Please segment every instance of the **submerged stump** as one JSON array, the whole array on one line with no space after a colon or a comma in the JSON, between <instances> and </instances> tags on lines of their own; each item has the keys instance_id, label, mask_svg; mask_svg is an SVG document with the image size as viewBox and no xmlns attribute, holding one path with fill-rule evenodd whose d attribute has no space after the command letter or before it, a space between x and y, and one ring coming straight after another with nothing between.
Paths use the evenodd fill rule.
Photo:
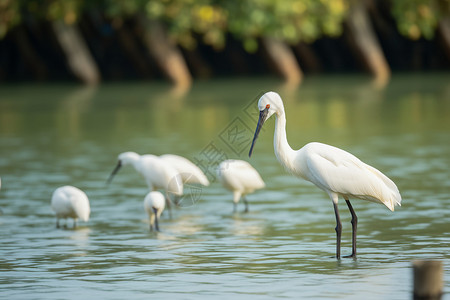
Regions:
<instances>
[{"instance_id":1,"label":"submerged stump","mask_svg":"<svg viewBox=\"0 0 450 300\"><path fill-rule=\"evenodd\" d=\"M443 267L441 261L434 261L418 260L413 262L414 289L413 294L413 299L434 300L441 299L443 292Z\"/></svg>"}]
</instances>

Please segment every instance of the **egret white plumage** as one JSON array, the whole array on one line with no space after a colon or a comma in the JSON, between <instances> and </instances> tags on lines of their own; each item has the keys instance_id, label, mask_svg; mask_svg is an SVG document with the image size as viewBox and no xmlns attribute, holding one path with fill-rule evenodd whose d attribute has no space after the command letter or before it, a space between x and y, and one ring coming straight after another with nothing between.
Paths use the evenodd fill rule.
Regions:
<instances>
[{"instance_id":1,"label":"egret white plumage","mask_svg":"<svg viewBox=\"0 0 450 300\"><path fill-rule=\"evenodd\" d=\"M178 155L170 154L165 154L160 156L163 160L167 162L179 172L182 178L184 184L188 183L193 184L200 184L204 186L209 186L209 181L201 169L189 160L186 158Z\"/></svg>"},{"instance_id":2,"label":"egret white plumage","mask_svg":"<svg viewBox=\"0 0 450 300\"><path fill-rule=\"evenodd\" d=\"M169 195L179 196L183 196L183 184L180 173L168 163L161 158L157 156L149 154L144 155L140 155L134 152L125 152L118 155L118 163L108 179L107 183L110 183L115 175L120 169L123 166L129 165L131 164L137 172L143 176L150 190L150 191L159 189L163 189L165 191L167 204L170 213L170 200Z\"/></svg>"},{"instance_id":3,"label":"egret white plumage","mask_svg":"<svg viewBox=\"0 0 450 300\"><path fill-rule=\"evenodd\" d=\"M68 185L57 188L54 192L52 196L51 203L51 209L55 212L57 220L56 223L56 227L59 228L59 221L62 217L64 219L71 218L74 220L73 226L75 229L77 219L87 222L89 220L90 212L90 204L87 195L81 190L73 186Z\"/></svg>"},{"instance_id":4,"label":"egret white plumage","mask_svg":"<svg viewBox=\"0 0 450 300\"><path fill-rule=\"evenodd\" d=\"M245 212L248 212L248 202L245 196L248 194L253 192L258 189L264 188L265 184L260 175L248 162L240 160L231 160L226 160L220 163L217 170L219 180L225 188L233 192L234 213L236 212L238 203L242 197L245 204Z\"/></svg>"},{"instance_id":5,"label":"egret white plumage","mask_svg":"<svg viewBox=\"0 0 450 300\"><path fill-rule=\"evenodd\" d=\"M396 205L401 206L401 197L398 189L393 181L376 169L364 163L352 154L338 148L317 142L310 143L298 150L293 150L288 143L286 135L286 117L283 102L280 96L274 92L267 92L257 101L260 114L249 154L251 156L256 140L265 121L275 113L276 118L274 138L274 151L279 162L288 171L294 175L311 182L321 189L327 192L333 204L335 213L337 242L336 249L336 257L340 259L340 248L342 227L338 209L338 197L344 198L352 216L352 253L349 257L356 257L356 245L357 217L348 198L361 199L383 204L393 211Z\"/></svg>"},{"instance_id":6,"label":"egret white plumage","mask_svg":"<svg viewBox=\"0 0 450 300\"><path fill-rule=\"evenodd\" d=\"M165 198L162 193L161 193L157 191L150 191L146 196L143 203L144 204L144 208L148 215L150 220L150 231L153 231L153 227L154 227L156 231L160 231L159 229L159 225L158 225L160 217L165 207Z\"/></svg>"}]
</instances>

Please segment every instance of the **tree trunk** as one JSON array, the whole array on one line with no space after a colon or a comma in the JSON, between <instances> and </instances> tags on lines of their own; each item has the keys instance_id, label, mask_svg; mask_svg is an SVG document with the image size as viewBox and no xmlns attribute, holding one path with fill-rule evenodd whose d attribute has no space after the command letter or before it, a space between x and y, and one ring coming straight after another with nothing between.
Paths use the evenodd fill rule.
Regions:
<instances>
[{"instance_id":1,"label":"tree trunk","mask_svg":"<svg viewBox=\"0 0 450 300\"><path fill-rule=\"evenodd\" d=\"M96 64L83 38L76 25L69 25L61 20L51 22L56 37L59 42L62 49L66 56L69 68L76 77L86 84L97 84L100 80L100 73Z\"/></svg>"},{"instance_id":2,"label":"tree trunk","mask_svg":"<svg viewBox=\"0 0 450 300\"><path fill-rule=\"evenodd\" d=\"M450 17L444 17L439 23L439 32L443 49L448 61L450 61Z\"/></svg>"},{"instance_id":3,"label":"tree trunk","mask_svg":"<svg viewBox=\"0 0 450 300\"><path fill-rule=\"evenodd\" d=\"M345 22L350 34L350 42L353 49L364 65L380 84L386 83L390 76L390 69L386 60L371 23L369 17L365 3L362 1L360 2L354 2L349 12L349 14Z\"/></svg>"},{"instance_id":4,"label":"tree trunk","mask_svg":"<svg viewBox=\"0 0 450 300\"><path fill-rule=\"evenodd\" d=\"M196 78L203 78L203 79L211 77L213 72L212 71L209 65L203 60L202 56L198 51L192 50L187 50L189 51L184 51L184 56L186 59L187 64L189 65L192 72Z\"/></svg>"},{"instance_id":5,"label":"tree trunk","mask_svg":"<svg viewBox=\"0 0 450 300\"><path fill-rule=\"evenodd\" d=\"M318 57L315 53L311 48L311 47L303 42L301 42L296 45L295 44L294 50L297 55L298 56L302 66L305 71L309 71L313 73L319 73L322 69L321 63Z\"/></svg>"},{"instance_id":6,"label":"tree trunk","mask_svg":"<svg viewBox=\"0 0 450 300\"><path fill-rule=\"evenodd\" d=\"M299 84L302 79L302 71L291 49L283 42L273 38L266 38L268 37L262 39L262 43L269 58L274 67L279 74L284 78L287 83L292 84Z\"/></svg>"},{"instance_id":7,"label":"tree trunk","mask_svg":"<svg viewBox=\"0 0 450 300\"><path fill-rule=\"evenodd\" d=\"M164 73L175 85L187 87L191 85L192 81L192 78L186 63L180 51L168 37L162 25L156 21L152 21L144 17L140 17L141 24L144 29L144 42L150 53L154 58Z\"/></svg>"}]
</instances>

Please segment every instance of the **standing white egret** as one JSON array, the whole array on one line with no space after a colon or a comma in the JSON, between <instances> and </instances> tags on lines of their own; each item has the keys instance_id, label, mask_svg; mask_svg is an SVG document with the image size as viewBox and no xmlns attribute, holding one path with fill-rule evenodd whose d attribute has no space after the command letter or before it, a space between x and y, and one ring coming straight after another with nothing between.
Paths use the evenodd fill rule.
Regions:
<instances>
[{"instance_id":1,"label":"standing white egret","mask_svg":"<svg viewBox=\"0 0 450 300\"><path fill-rule=\"evenodd\" d=\"M182 178L184 184L188 183L193 184L200 184L204 186L209 186L209 181L201 169L189 160L181 156L172 154L164 154L159 157L173 166L180 174Z\"/></svg>"},{"instance_id":2,"label":"standing white egret","mask_svg":"<svg viewBox=\"0 0 450 300\"><path fill-rule=\"evenodd\" d=\"M250 157L258 135L265 121L275 113L276 117L274 140L274 152L279 162L292 174L311 182L328 194L333 203L335 213L337 241L336 258L340 259L340 247L342 227L338 210L338 200L339 196L344 198L352 216L352 253L349 257L356 257L356 243L357 217L348 198L361 199L383 204L393 211L396 205L401 205L401 197L398 189L393 181L376 169L364 163L352 154L338 148L317 142L310 143L295 152L288 143L286 135L286 117L283 102L280 96L274 92L267 92L258 100L258 106L260 113L258 122L249 154Z\"/></svg>"},{"instance_id":3,"label":"standing white egret","mask_svg":"<svg viewBox=\"0 0 450 300\"><path fill-rule=\"evenodd\" d=\"M150 231L153 231L154 226L156 231L160 231L158 223L159 223L160 216L162 213L165 207L165 200L164 195L157 191L150 191L146 196L143 203L144 204L144 208L148 215L150 220Z\"/></svg>"},{"instance_id":4,"label":"standing white egret","mask_svg":"<svg viewBox=\"0 0 450 300\"><path fill-rule=\"evenodd\" d=\"M59 228L59 220L62 218L66 219L71 217L74 221L73 226L75 229L77 219L87 222L89 220L90 212L90 206L89 201L87 196L84 192L77 188L72 186L67 185L57 188L54 192L52 196L51 203L51 209L55 212L57 220L56 223L56 227Z\"/></svg>"},{"instance_id":5,"label":"standing white egret","mask_svg":"<svg viewBox=\"0 0 450 300\"><path fill-rule=\"evenodd\" d=\"M134 152L125 152L118 155L118 163L108 179L107 183L110 183L115 175L121 167L131 164L137 172L143 176L150 190L163 189L166 193L166 198L171 194L178 196L183 196L183 184L179 172L168 163L159 157L154 155L146 154L148 155L140 155Z\"/></svg>"},{"instance_id":6,"label":"standing white egret","mask_svg":"<svg viewBox=\"0 0 450 300\"><path fill-rule=\"evenodd\" d=\"M220 163L217 170L218 177L223 186L227 189L233 192L234 213L236 212L238 203L242 196L245 205L245 212L248 212L248 202L245 196L248 194L253 192L258 189L264 188L265 184L260 175L248 162L240 160L231 160L226 160Z\"/></svg>"}]
</instances>

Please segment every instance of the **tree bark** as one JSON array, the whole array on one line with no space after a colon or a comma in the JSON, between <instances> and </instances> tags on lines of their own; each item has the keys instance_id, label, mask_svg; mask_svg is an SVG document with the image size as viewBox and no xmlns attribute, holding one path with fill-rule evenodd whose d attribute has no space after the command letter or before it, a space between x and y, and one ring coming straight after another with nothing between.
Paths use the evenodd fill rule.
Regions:
<instances>
[{"instance_id":1,"label":"tree bark","mask_svg":"<svg viewBox=\"0 0 450 300\"><path fill-rule=\"evenodd\" d=\"M371 23L366 6L365 1L357 2L355 1L350 9L349 14L345 22L350 34L350 43L356 54L361 60L363 64L379 83L386 83L390 76L390 69L377 38Z\"/></svg>"},{"instance_id":2,"label":"tree bark","mask_svg":"<svg viewBox=\"0 0 450 300\"><path fill-rule=\"evenodd\" d=\"M309 71L313 73L318 73L322 70L322 66L320 60L313 50L312 51L311 47L303 42L299 42L294 48L294 50L297 55L298 56L302 66L305 71Z\"/></svg>"},{"instance_id":3,"label":"tree bark","mask_svg":"<svg viewBox=\"0 0 450 300\"><path fill-rule=\"evenodd\" d=\"M56 37L59 42L62 49L66 56L69 68L76 77L86 84L97 84L100 80L100 74L97 65L76 25L69 25L61 20L51 22Z\"/></svg>"},{"instance_id":4,"label":"tree bark","mask_svg":"<svg viewBox=\"0 0 450 300\"><path fill-rule=\"evenodd\" d=\"M192 81L192 77L190 73L184 58L181 53L181 52L168 37L163 27L159 22L150 20L145 17L140 17L141 24L144 29L144 42L151 55L153 56L164 73L175 85L187 87L191 85Z\"/></svg>"},{"instance_id":5,"label":"tree bark","mask_svg":"<svg viewBox=\"0 0 450 300\"><path fill-rule=\"evenodd\" d=\"M287 83L292 84L299 84L302 79L302 71L291 49L283 42L279 40L272 38L266 38L268 37L262 39L262 43L269 58L274 67L279 74L284 78Z\"/></svg>"},{"instance_id":6,"label":"tree bark","mask_svg":"<svg viewBox=\"0 0 450 300\"><path fill-rule=\"evenodd\" d=\"M450 17L444 17L439 23L439 34L441 39L441 43L445 54L446 54L447 60L450 61Z\"/></svg>"}]
</instances>

